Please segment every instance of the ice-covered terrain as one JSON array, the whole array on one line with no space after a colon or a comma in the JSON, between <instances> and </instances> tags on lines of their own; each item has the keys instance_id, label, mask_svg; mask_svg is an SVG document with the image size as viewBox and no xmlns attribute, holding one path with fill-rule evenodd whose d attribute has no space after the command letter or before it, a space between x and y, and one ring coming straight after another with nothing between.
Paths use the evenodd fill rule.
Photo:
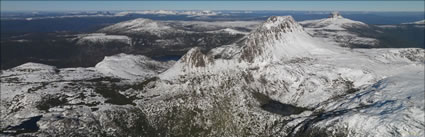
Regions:
<instances>
[{"instance_id":1,"label":"ice-covered terrain","mask_svg":"<svg viewBox=\"0 0 425 137\"><path fill-rule=\"evenodd\" d=\"M259 25L248 34L233 43L216 48L206 53L194 47L176 62L165 63L153 61L144 57L122 54L106 58L93 68L78 68L58 69L52 66L30 63L2 72L1 77L1 130L4 135L65 136L285 136L292 137L315 136L363 136L367 137L382 136L424 136L424 54L425 50L412 48L398 49L352 49L340 46L339 40L311 34L313 30L303 27L290 16L274 16ZM334 29L338 32L345 32L344 26L352 24L362 25L337 15L320 21L310 21L310 24L322 30Z\"/></svg>"}]
</instances>

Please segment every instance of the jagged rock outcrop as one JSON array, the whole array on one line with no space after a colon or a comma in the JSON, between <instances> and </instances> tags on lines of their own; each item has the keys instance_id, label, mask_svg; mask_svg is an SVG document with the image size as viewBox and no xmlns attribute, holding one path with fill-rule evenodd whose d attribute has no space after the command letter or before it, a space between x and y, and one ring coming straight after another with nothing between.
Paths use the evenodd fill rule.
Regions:
<instances>
[{"instance_id":1,"label":"jagged rock outcrop","mask_svg":"<svg viewBox=\"0 0 425 137\"><path fill-rule=\"evenodd\" d=\"M187 67L204 67L208 64L209 64L213 63L213 59L206 55L202 53L200 48L196 47L188 51L179 61L179 63L184 63L188 65Z\"/></svg>"},{"instance_id":2,"label":"jagged rock outcrop","mask_svg":"<svg viewBox=\"0 0 425 137\"><path fill-rule=\"evenodd\" d=\"M329 18L343 18L341 14L339 12L336 11L332 12L329 16Z\"/></svg>"},{"instance_id":3,"label":"jagged rock outcrop","mask_svg":"<svg viewBox=\"0 0 425 137\"><path fill-rule=\"evenodd\" d=\"M263 54L265 48L266 49L268 49L267 45L275 44L275 41L282 39L284 33L298 32L302 31L302 27L295 22L292 17L288 16L284 17L280 17L274 16L272 17L271 17L253 32L254 33L249 34L243 42L244 46L241 57L243 60L251 62L254 60L255 56ZM268 54L269 53L264 53L264 54Z\"/></svg>"}]
</instances>

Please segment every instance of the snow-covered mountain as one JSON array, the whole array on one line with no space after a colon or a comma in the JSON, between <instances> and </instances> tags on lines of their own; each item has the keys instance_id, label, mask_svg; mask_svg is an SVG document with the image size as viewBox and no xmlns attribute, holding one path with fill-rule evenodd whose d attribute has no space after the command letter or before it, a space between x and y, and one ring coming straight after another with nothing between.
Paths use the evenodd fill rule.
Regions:
<instances>
[{"instance_id":1,"label":"snow-covered mountain","mask_svg":"<svg viewBox=\"0 0 425 137\"><path fill-rule=\"evenodd\" d=\"M239 28L243 28L249 30L253 29L260 23L255 21L219 21L215 22L195 21L154 21L149 19L141 18L136 19L122 22L100 29L99 32L102 32L116 34L124 34L130 35L148 33L160 36L160 35L178 33L211 33L234 34L243 34L243 35L247 34L246 30L242 31L235 29Z\"/></svg>"},{"instance_id":2,"label":"snow-covered mountain","mask_svg":"<svg viewBox=\"0 0 425 137\"><path fill-rule=\"evenodd\" d=\"M421 20L419 21L412 22L404 23L402 24L425 24L425 20Z\"/></svg>"},{"instance_id":3,"label":"snow-covered mountain","mask_svg":"<svg viewBox=\"0 0 425 137\"><path fill-rule=\"evenodd\" d=\"M261 24L263 22L257 21L163 21L176 28L181 28L185 30L200 31L214 31L226 29L233 29L237 30L238 28L242 28L246 30L246 31L250 31L257 28L257 26Z\"/></svg>"},{"instance_id":4,"label":"snow-covered mountain","mask_svg":"<svg viewBox=\"0 0 425 137\"><path fill-rule=\"evenodd\" d=\"M107 57L105 57L103 61L100 62L95 66L96 70L106 75L106 76L117 77L124 79L144 80L146 78L154 77L159 73L164 71L170 67L176 61L161 62L155 61L149 58L144 56L136 55L118 54L118 55Z\"/></svg>"},{"instance_id":5,"label":"snow-covered mountain","mask_svg":"<svg viewBox=\"0 0 425 137\"><path fill-rule=\"evenodd\" d=\"M340 45L346 47L358 47L356 46L365 47L372 47L370 48L376 47L379 43L378 39L367 37L358 36L360 35L355 31L365 31L363 30L371 31L370 26L362 22L356 21L351 20L343 17L338 13L336 12L331 14L328 18L316 20L309 20L300 22L304 27L309 33L316 37L320 37L328 40L331 42L335 42Z\"/></svg>"},{"instance_id":6,"label":"snow-covered mountain","mask_svg":"<svg viewBox=\"0 0 425 137\"><path fill-rule=\"evenodd\" d=\"M233 51L229 58L222 59L213 57L223 53L214 50L206 55L195 49L191 50L171 68L159 76L161 80L180 85L178 89L171 89L175 87L163 84L157 88L147 89L148 92L156 93L160 92L168 100L161 107L186 105L182 108L201 109L204 113L196 116L202 118L209 116L214 117L215 102L227 102L218 104L230 110L224 114L232 120L225 128L247 127L254 128L248 125L259 125L270 129L253 129L253 131L264 130L276 131L266 135L295 136L312 136L317 135L336 136L340 135L353 136L415 136L424 134L420 123L424 123L422 106L418 98L415 105L409 105L404 101L406 96L413 94L424 95L423 85L424 49L368 49L350 50L310 36L290 17L271 17L255 31L250 34L239 44L227 46L218 51ZM257 93L278 102L306 108L310 110L300 114L290 116L290 121L263 114L255 115L258 111L255 106L262 106L266 104L251 102ZM390 83L386 78L394 80L406 76L406 80L421 81L415 86L393 84L388 94L394 94L393 98L388 95L384 97L373 94L386 91L383 87ZM375 123L352 120L361 115L365 116L374 114L376 118ZM375 97L363 106L353 100L360 96L364 100L372 99L365 96L366 94ZM196 98L195 104L178 99L170 100L174 96ZM395 121L390 117L402 116L408 117L411 122ZM404 86L409 89L409 93L398 96L394 95L401 90L408 90ZM287 124L282 126L272 127L266 125L275 125L274 120ZM337 106L334 101L346 104L342 102L349 102L347 107ZM385 102L401 102L401 105L392 105ZM238 135L241 133L229 131L227 135ZM207 128L217 130L216 124ZM154 102L162 102L161 96ZM370 127L380 130L365 130ZM414 113L407 113L406 109L412 110ZM157 111L149 113L158 115ZM401 131L395 135L394 131ZM227 97L224 101L221 97ZM404 127L410 127L409 131ZM194 91L196 95L191 95ZM215 99L205 99L215 97ZM371 126L361 126L365 124ZM329 126L333 127L325 130Z\"/></svg>"},{"instance_id":7,"label":"snow-covered mountain","mask_svg":"<svg viewBox=\"0 0 425 137\"><path fill-rule=\"evenodd\" d=\"M214 16L219 14L219 12L210 11L206 10L200 11L182 11L164 10L146 10L144 11L129 11L119 12L114 15L117 16L125 16L131 14L151 14L168 15L182 15L199 16Z\"/></svg>"},{"instance_id":8,"label":"snow-covered mountain","mask_svg":"<svg viewBox=\"0 0 425 137\"><path fill-rule=\"evenodd\" d=\"M119 35L107 35L103 33L93 33L89 34L81 34L76 38L77 40L77 44L80 45L88 45L97 44L102 45L108 43L114 42L121 43L129 45L131 45L131 38L127 37L129 36Z\"/></svg>"},{"instance_id":9,"label":"snow-covered mountain","mask_svg":"<svg viewBox=\"0 0 425 137\"><path fill-rule=\"evenodd\" d=\"M27 135L44 136L51 135L94 136L98 135L107 136L295 136L424 136L424 97L424 50L411 48L407 49L352 49L341 47L335 38L326 39L312 34L308 29L303 27L290 16L275 16L270 18L248 34L234 43L222 46L205 53L198 48L193 48L174 64L153 62L147 58L128 55L119 55L106 58L94 68L59 69L39 64L29 64L2 72L1 128L5 135ZM28 83L26 78L31 76L47 82L41 83ZM125 80L143 74L144 81ZM29 123L34 124L37 129L19 128ZM343 19L337 15L335 20ZM61 80L66 77L71 79Z\"/></svg>"},{"instance_id":10,"label":"snow-covered mountain","mask_svg":"<svg viewBox=\"0 0 425 137\"><path fill-rule=\"evenodd\" d=\"M249 21L251 22L231 21L203 22L199 21L192 22L186 21L155 21L148 19L139 18L114 24L98 30L99 33L85 34L78 36L77 40L77 44L82 45L88 45L88 51L96 52L96 48L104 48L101 50L107 53L112 52L116 54L121 52L128 53L135 53L153 56L182 55L187 52L190 48L197 46L201 48L201 50L205 51L222 45L227 44L239 39L247 34L259 22ZM89 46L94 44L104 46Z\"/></svg>"},{"instance_id":11,"label":"snow-covered mountain","mask_svg":"<svg viewBox=\"0 0 425 137\"><path fill-rule=\"evenodd\" d=\"M166 33L177 31L173 28L163 23L155 21L149 19L139 18L140 19L136 19L128 21L118 23L101 29L100 32L116 33L123 34L135 34L139 33L146 32L157 35L160 35Z\"/></svg>"}]
</instances>

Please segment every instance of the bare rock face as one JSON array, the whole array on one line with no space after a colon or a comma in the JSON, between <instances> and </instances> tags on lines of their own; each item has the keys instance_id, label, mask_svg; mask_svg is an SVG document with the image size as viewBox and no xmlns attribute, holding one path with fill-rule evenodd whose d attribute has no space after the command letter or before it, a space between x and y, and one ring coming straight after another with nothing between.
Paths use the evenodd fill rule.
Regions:
<instances>
[{"instance_id":1,"label":"bare rock face","mask_svg":"<svg viewBox=\"0 0 425 137\"><path fill-rule=\"evenodd\" d=\"M294 32L301 32L303 31L302 26L299 25L292 17L293 16L272 16L252 33L248 35L244 43L246 45L243 49L241 57L241 59L249 62L253 62L255 56L263 54L264 52L263 50L264 46L272 43L277 40L282 39L283 35L282 34Z\"/></svg>"},{"instance_id":2,"label":"bare rock face","mask_svg":"<svg viewBox=\"0 0 425 137\"><path fill-rule=\"evenodd\" d=\"M343 18L341 14L339 12L336 11L332 12L329 16L329 18Z\"/></svg>"},{"instance_id":3,"label":"bare rock face","mask_svg":"<svg viewBox=\"0 0 425 137\"><path fill-rule=\"evenodd\" d=\"M272 58L279 58L283 56L293 56L290 54L298 54L302 50L301 47L306 46L311 44L302 45L303 43L296 42L299 37L307 37L307 39L310 39L308 35L304 30L302 26L295 21L292 16L272 16L253 32L247 36L245 40L242 42L243 48L240 56L242 61L246 61L252 63L257 58L262 61Z\"/></svg>"},{"instance_id":4,"label":"bare rock face","mask_svg":"<svg viewBox=\"0 0 425 137\"><path fill-rule=\"evenodd\" d=\"M209 63L213 63L213 62L212 58L202 53L200 48L196 47L190 50L180 59L180 63L184 63L188 65L188 67L204 67Z\"/></svg>"}]
</instances>

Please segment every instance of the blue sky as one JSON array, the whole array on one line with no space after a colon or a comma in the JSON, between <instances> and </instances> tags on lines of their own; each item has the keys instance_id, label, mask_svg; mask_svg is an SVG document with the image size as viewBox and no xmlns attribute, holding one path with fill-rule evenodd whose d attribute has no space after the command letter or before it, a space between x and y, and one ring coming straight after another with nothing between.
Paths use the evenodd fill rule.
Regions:
<instances>
[{"instance_id":1,"label":"blue sky","mask_svg":"<svg viewBox=\"0 0 425 137\"><path fill-rule=\"evenodd\" d=\"M161 9L170 10L292 10L315 11L395 11L424 11L424 1L1 1L1 11L68 11L91 10L95 11L100 10L157 10Z\"/></svg>"}]
</instances>

